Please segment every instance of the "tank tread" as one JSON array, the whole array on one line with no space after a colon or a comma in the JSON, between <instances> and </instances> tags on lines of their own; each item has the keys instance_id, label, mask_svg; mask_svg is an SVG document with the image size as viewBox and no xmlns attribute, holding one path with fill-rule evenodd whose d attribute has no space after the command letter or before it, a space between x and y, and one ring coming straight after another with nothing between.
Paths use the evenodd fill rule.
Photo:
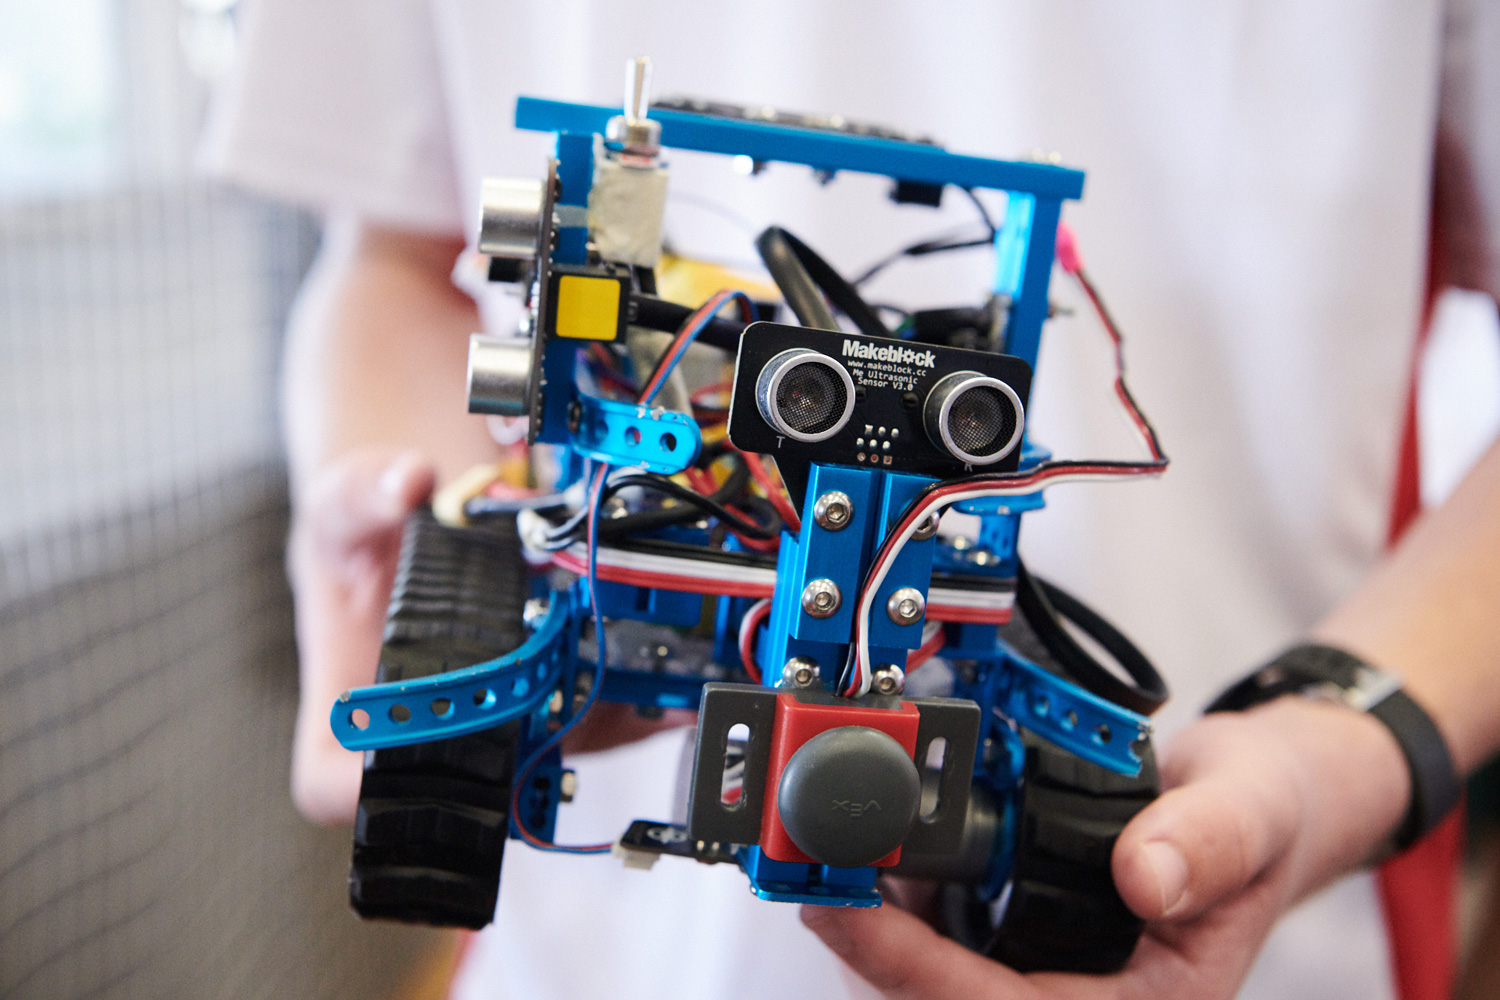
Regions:
<instances>
[{"instance_id":1,"label":"tank tread","mask_svg":"<svg viewBox=\"0 0 1500 1000\"><path fill-rule=\"evenodd\" d=\"M509 822L511 784L516 765L520 720L455 738L366 752L356 819L349 887L351 906L363 917L478 929L492 920ZM426 509L413 514L406 527L388 611L376 680L382 682L408 680L467 667L516 649L525 639L522 609L529 589L514 518L493 521L475 529L441 526Z\"/></svg>"}]
</instances>

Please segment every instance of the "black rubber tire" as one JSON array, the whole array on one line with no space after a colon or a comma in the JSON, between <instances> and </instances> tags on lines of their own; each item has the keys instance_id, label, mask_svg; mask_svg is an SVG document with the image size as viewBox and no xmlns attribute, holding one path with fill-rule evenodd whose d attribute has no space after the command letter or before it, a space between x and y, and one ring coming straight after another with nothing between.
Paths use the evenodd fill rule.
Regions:
<instances>
[{"instance_id":1,"label":"black rubber tire","mask_svg":"<svg viewBox=\"0 0 1500 1000\"><path fill-rule=\"evenodd\" d=\"M1018 971L1061 971L1098 974L1117 972L1130 958L1144 925L1125 905L1114 888L1110 859L1116 839L1126 824L1158 795L1158 780L1154 756L1147 746L1140 776L1123 777L1040 741L1028 745L1023 784L1019 796L1016 856L1007 901L997 923L991 916L991 905L976 898L970 886L947 885L942 902L949 933L963 943Z\"/></svg>"},{"instance_id":2,"label":"black rubber tire","mask_svg":"<svg viewBox=\"0 0 1500 1000\"><path fill-rule=\"evenodd\" d=\"M366 752L356 823L349 886L351 906L363 917L477 929L493 920L505 844L520 722L515 721L493 729L440 741ZM413 679L469 666L516 649L526 638L522 614L529 587L514 518L487 522L483 527L457 529L439 525L426 509L415 513L407 524L387 618L377 676L379 682Z\"/></svg>"}]
</instances>

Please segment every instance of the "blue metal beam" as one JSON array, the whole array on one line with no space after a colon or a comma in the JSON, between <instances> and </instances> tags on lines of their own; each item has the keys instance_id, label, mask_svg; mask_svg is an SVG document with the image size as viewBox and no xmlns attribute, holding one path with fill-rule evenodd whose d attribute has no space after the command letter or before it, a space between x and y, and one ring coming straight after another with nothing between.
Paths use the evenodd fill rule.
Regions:
<instances>
[{"instance_id":1,"label":"blue metal beam","mask_svg":"<svg viewBox=\"0 0 1500 1000\"><path fill-rule=\"evenodd\" d=\"M654 108L648 116L662 124L661 143L667 147L749 157L757 161L795 163L823 170L849 170L916 182L1029 193L1048 199L1079 199L1085 175L1081 171L1044 164L1000 160L948 152L936 146L763 122L746 121ZM517 102L515 123L518 128L557 133L604 133L609 119L621 113L619 109L520 96Z\"/></svg>"}]
</instances>

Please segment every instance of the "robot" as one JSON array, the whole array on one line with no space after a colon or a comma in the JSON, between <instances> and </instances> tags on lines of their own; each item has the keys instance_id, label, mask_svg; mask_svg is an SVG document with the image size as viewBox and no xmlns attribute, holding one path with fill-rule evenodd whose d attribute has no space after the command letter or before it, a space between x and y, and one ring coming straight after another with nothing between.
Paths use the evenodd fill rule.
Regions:
<instances>
[{"instance_id":1,"label":"robot","mask_svg":"<svg viewBox=\"0 0 1500 1000\"><path fill-rule=\"evenodd\" d=\"M556 136L544 179L485 181L479 243L493 281L515 283L527 303L519 337L473 336L470 347L469 411L525 420L526 443L553 445L559 473L552 493L519 499L475 492L442 520L423 510L407 526L375 685L344 693L330 717L342 745L366 752L349 890L361 916L476 928L492 920L507 839L543 850L615 854L642 868L665 856L740 866L760 899L839 906L880 906L877 878L888 873L936 881L945 931L967 945L1021 970L1115 971L1128 959L1142 928L1114 891L1109 856L1120 829L1158 793L1148 717L1168 696L1161 678L1125 636L1072 595L1028 573L1015 548L1020 519L1051 484L1160 475L1168 460L1120 374L1114 388L1151 456L1141 461L1057 461L1027 435L1026 412L1055 260L1079 281L1120 357L1120 336L1059 221L1063 202L1081 196L1083 174L1052 163L1005 161L952 153L931 140L843 120L690 100L649 101L649 62L628 64L625 110L520 97L515 125ZM894 200L936 206L948 188L971 198L984 216L996 259L994 287L979 305L903 313L876 307L808 245L776 226L755 244L782 302L726 289L692 308L656 295L670 148L811 167L824 179L849 171L890 177ZM648 715L675 707L699 711L686 823L637 820L612 844L556 845L557 810L578 791L558 745L598 701L627 704ZM694 343L734 364L730 381L689 391L680 362ZM991 224L976 189L1005 193L1004 221ZM947 510L973 515L977 534L938 530ZM960 244L926 243L904 251L918 256Z\"/></svg>"}]
</instances>

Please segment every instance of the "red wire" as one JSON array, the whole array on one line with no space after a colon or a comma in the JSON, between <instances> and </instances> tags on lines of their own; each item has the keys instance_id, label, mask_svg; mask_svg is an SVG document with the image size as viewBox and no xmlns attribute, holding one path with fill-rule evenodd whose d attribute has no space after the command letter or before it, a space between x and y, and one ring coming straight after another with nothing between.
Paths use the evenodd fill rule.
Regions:
<instances>
[{"instance_id":1,"label":"red wire","mask_svg":"<svg viewBox=\"0 0 1500 1000\"><path fill-rule=\"evenodd\" d=\"M905 669L907 674L912 673L939 652L946 643L946 634L944 629L940 627L936 631L933 637L925 642L915 650L909 654Z\"/></svg>"},{"instance_id":2,"label":"red wire","mask_svg":"<svg viewBox=\"0 0 1500 1000\"><path fill-rule=\"evenodd\" d=\"M794 534L800 533L800 517L791 503L785 487L777 482L762 461L760 455L750 452L741 452L753 478L761 487L789 530Z\"/></svg>"},{"instance_id":3,"label":"red wire","mask_svg":"<svg viewBox=\"0 0 1500 1000\"><path fill-rule=\"evenodd\" d=\"M712 596L723 596L760 599L770 597L774 590L773 585L746 581L733 581L604 565L598 565L596 571L597 579L606 582ZM929 603L927 609L929 620L973 624L1004 624L1010 620L1013 612L1008 608L977 608ZM580 575L588 573L586 560L566 551L552 553L552 563L561 569Z\"/></svg>"},{"instance_id":4,"label":"red wire","mask_svg":"<svg viewBox=\"0 0 1500 1000\"><path fill-rule=\"evenodd\" d=\"M772 595L775 586L747 581L734 581L657 572L613 566L599 565L596 574L600 580L634 586L700 594L750 598L763 598ZM556 566L581 576L587 572L587 560L569 553L560 551L552 554L552 561Z\"/></svg>"},{"instance_id":5,"label":"red wire","mask_svg":"<svg viewBox=\"0 0 1500 1000\"><path fill-rule=\"evenodd\" d=\"M690 466L684 472L694 490L705 497L714 493L718 486L707 471ZM730 528L730 530L748 550L767 553L776 551L779 546L779 539L756 539ZM753 522L756 518L731 505L729 509Z\"/></svg>"},{"instance_id":6,"label":"red wire","mask_svg":"<svg viewBox=\"0 0 1500 1000\"><path fill-rule=\"evenodd\" d=\"M1059 226L1058 258L1064 269L1077 279L1113 345L1115 366L1114 391L1152 456L1150 462L1046 462L1025 473L998 474L992 478L996 485L1012 487L1040 486L1048 479L1080 473L1123 477L1160 474L1169 463L1153 427L1126 385L1123 335L1083 267L1072 232L1065 226ZM969 477L929 490L911 505L910 513L891 529L876 554L858 591L856 608L863 607L869 584L893 554L893 543L915 519L942 507L941 498L984 484L986 477ZM855 643L862 643L867 622L857 620L855 624ZM854 671L850 685L858 683L859 671Z\"/></svg>"},{"instance_id":7,"label":"red wire","mask_svg":"<svg viewBox=\"0 0 1500 1000\"><path fill-rule=\"evenodd\" d=\"M740 310L742 318L747 325L754 320L753 309L748 299L743 293L733 290L722 290L712 296L683 322L675 338L664 353L654 373L638 397L638 402L649 403L660 388L661 381L675 368L679 355L698 334L703 326L731 299L735 300Z\"/></svg>"},{"instance_id":8,"label":"red wire","mask_svg":"<svg viewBox=\"0 0 1500 1000\"><path fill-rule=\"evenodd\" d=\"M929 620L952 623L969 624L1002 625L1009 623L1012 617L1012 608L977 608L935 604L929 603L927 608Z\"/></svg>"},{"instance_id":9,"label":"red wire","mask_svg":"<svg viewBox=\"0 0 1500 1000\"><path fill-rule=\"evenodd\" d=\"M747 550L763 553L773 553L779 550L779 539L758 539L735 531L735 536ZM745 514L741 510L731 507L736 513Z\"/></svg>"},{"instance_id":10,"label":"red wire","mask_svg":"<svg viewBox=\"0 0 1500 1000\"><path fill-rule=\"evenodd\" d=\"M1115 391L1155 460L1164 462L1165 458L1153 428L1134 399L1124 381L1125 369L1122 332L1087 273L1078 249L1076 235L1066 223L1060 222L1057 229L1056 258L1062 269L1078 281L1099 321L1112 342L1115 355Z\"/></svg>"},{"instance_id":11,"label":"red wire","mask_svg":"<svg viewBox=\"0 0 1500 1000\"><path fill-rule=\"evenodd\" d=\"M855 641L860 644L867 622L859 620L859 609L863 606L865 595L878 570L893 556L895 542L915 520L925 517L930 511L942 509L944 498L990 483L1011 488L1039 488L1049 480L1068 475L1083 474L1124 478L1159 474L1168 464L1164 457L1150 462L1075 462L1061 461L1044 463L1025 473L998 473L991 476L968 477L931 488L911 504L909 509L890 530L875 555L857 593L856 604ZM850 686L843 690L845 694L851 693L858 682L859 671L854 671Z\"/></svg>"},{"instance_id":12,"label":"red wire","mask_svg":"<svg viewBox=\"0 0 1500 1000\"><path fill-rule=\"evenodd\" d=\"M742 664L746 672L754 683L762 683L762 674L760 668L754 657L753 650L755 635L760 626L770 614L772 603L771 598L764 598L750 607L742 618L739 629L738 646Z\"/></svg>"},{"instance_id":13,"label":"red wire","mask_svg":"<svg viewBox=\"0 0 1500 1000\"><path fill-rule=\"evenodd\" d=\"M1086 272L1080 267L1074 274L1111 341L1115 356L1115 370L1114 389L1126 412L1154 459L1161 462L1165 458L1154 430L1134 399L1125 381L1125 363L1123 353L1123 336Z\"/></svg>"},{"instance_id":14,"label":"red wire","mask_svg":"<svg viewBox=\"0 0 1500 1000\"><path fill-rule=\"evenodd\" d=\"M706 470L690 467L683 471L693 489L701 495L708 496L715 491L716 486L710 474Z\"/></svg>"}]
</instances>

